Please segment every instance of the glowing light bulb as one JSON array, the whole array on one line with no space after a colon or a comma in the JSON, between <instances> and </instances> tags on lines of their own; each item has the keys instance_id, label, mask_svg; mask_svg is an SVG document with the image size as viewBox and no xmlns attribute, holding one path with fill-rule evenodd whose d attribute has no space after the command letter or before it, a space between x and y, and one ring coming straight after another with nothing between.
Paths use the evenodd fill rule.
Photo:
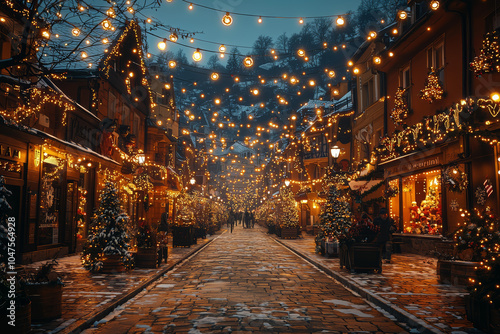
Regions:
<instances>
[{"instance_id":1,"label":"glowing light bulb","mask_svg":"<svg viewBox=\"0 0 500 334\"><path fill-rule=\"evenodd\" d=\"M373 63L377 65L381 64L382 59L380 58L382 57L376 56L373 58Z\"/></svg>"},{"instance_id":2,"label":"glowing light bulb","mask_svg":"<svg viewBox=\"0 0 500 334\"><path fill-rule=\"evenodd\" d=\"M214 81L219 79L219 74L215 72L214 71L211 75L211 79L214 80Z\"/></svg>"},{"instance_id":3,"label":"glowing light bulb","mask_svg":"<svg viewBox=\"0 0 500 334\"><path fill-rule=\"evenodd\" d=\"M303 49L299 49L297 52L298 56L300 57L304 57L305 55L305 51Z\"/></svg>"},{"instance_id":4,"label":"glowing light bulb","mask_svg":"<svg viewBox=\"0 0 500 334\"><path fill-rule=\"evenodd\" d=\"M299 20L299 24L303 24L304 22L303 18L300 18Z\"/></svg>"},{"instance_id":5,"label":"glowing light bulb","mask_svg":"<svg viewBox=\"0 0 500 334\"><path fill-rule=\"evenodd\" d=\"M233 22L233 20L229 12L225 12L227 13L223 16L222 21L223 25L228 26L232 24Z\"/></svg>"},{"instance_id":6,"label":"glowing light bulb","mask_svg":"<svg viewBox=\"0 0 500 334\"><path fill-rule=\"evenodd\" d=\"M102 21L102 25L103 29L107 30L111 29L112 26L110 21L106 19Z\"/></svg>"},{"instance_id":7,"label":"glowing light bulb","mask_svg":"<svg viewBox=\"0 0 500 334\"><path fill-rule=\"evenodd\" d=\"M84 59L88 57L88 54L84 51L81 52L81 57Z\"/></svg>"},{"instance_id":8,"label":"glowing light bulb","mask_svg":"<svg viewBox=\"0 0 500 334\"><path fill-rule=\"evenodd\" d=\"M353 69L353 74L357 75L358 74L360 73L359 67L358 69L357 67Z\"/></svg>"},{"instance_id":9,"label":"glowing light bulb","mask_svg":"<svg viewBox=\"0 0 500 334\"><path fill-rule=\"evenodd\" d=\"M331 78L335 77L335 71L331 70L328 72L328 76Z\"/></svg>"},{"instance_id":10,"label":"glowing light bulb","mask_svg":"<svg viewBox=\"0 0 500 334\"><path fill-rule=\"evenodd\" d=\"M197 50L193 53L192 58L194 61L198 62L202 60L202 54L199 49L195 49Z\"/></svg>"},{"instance_id":11,"label":"glowing light bulb","mask_svg":"<svg viewBox=\"0 0 500 334\"><path fill-rule=\"evenodd\" d=\"M166 42L164 41L160 41L157 46L159 50L161 50L162 51L166 49Z\"/></svg>"},{"instance_id":12,"label":"glowing light bulb","mask_svg":"<svg viewBox=\"0 0 500 334\"><path fill-rule=\"evenodd\" d=\"M316 84L317 83L313 80L309 80L309 85L311 86L315 86Z\"/></svg>"},{"instance_id":13,"label":"glowing light bulb","mask_svg":"<svg viewBox=\"0 0 500 334\"><path fill-rule=\"evenodd\" d=\"M224 53L226 50L226 48L224 44L221 44L219 47L219 51L222 53Z\"/></svg>"},{"instance_id":14,"label":"glowing light bulb","mask_svg":"<svg viewBox=\"0 0 500 334\"><path fill-rule=\"evenodd\" d=\"M263 22L262 18L260 17L259 16L258 21L259 24Z\"/></svg>"},{"instance_id":15,"label":"glowing light bulb","mask_svg":"<svg viewBox=\"0 0 500 334\"><path fill-rule=\"evenodd\" d=\"M336 21L337 26L343 26L345 23L345 19L341 16L339 16Z\"/></svg>"},{"instance_id":16,"label":"glowing light bulb","mask_svg":"<svg viewBox=\"0 0 500 334\"><path fill-rule=\"evenodd\" d=\"M177 65L176 61L174 60L170 60L168 63L169 68L175 68Z\"/></svg>"},{"instance_id":17,"label":"glowing light bulb","mask_svg":"<svg viewBox=\"0 0 500 334\"><path fill-rule=\"evenodd\" d=\"M171 33L169 37L169 40L172 42L176 42L178 39L178 37L176 33Z\"/></svg>"},{"instance_id":18,"label":"glowing light bulb","mask_svg":"<svg viewBox=\"0 0 500 334\"><path fill-rule=\"evenodd\" d=\"M81 32L79 28L75 27L72 30L72 35L76 37L78 37L79 36Z\"/></svg>"},{"instance_id":19,"label":"glowing light bulb","mask_svg":"<svg viewBox=\"0 0 500 334\"><path fill-rule=\"evenodd\" d=\"M249 57L245 57L243 62L245 67L249 67L253 66L254 62L252 58L248 56Z\"/></svg>"},{"instance_id":20,"label":"glowing light bulb","mask_svg":"<svg viewBox=\"0 0 500 334\"><path fill-rule=\"evenodd\" d=\"M406 19L408 15L406 11L404 11L402 10L398 12L398 16L400 20L404 20Z\"/></svg>"},{"instance_id":21,"label":"glowing light bulb","mask_svg":"<svg viewBox=\"0 0 500 334\"><path fill-rule=\"evenodd\" d=\"M50 32L48 30L44 29L41 34L43 35L41 36L47 39L51 38L50 37Z\"/></svg>"},{"instance_id":22,"label":"glowing light bulb","mask_svg":"<svg viewBox=\"0 0 500 334\"><path fill-rule=\"evenodd\" d=\"M430 2L430 8L433 10L437 10L440 6L440 2L436 0L434 0Z\"/></svg>"},{"instance_id":23,"label":"glowing light bulb","mask_svg":"<svg viewBox=\"0 0 500 334\"><path fill-rule=\"evenodd\" d=\"M491 100L495 102L499 102L500 100L500 94L495 92L496 93L492 93L490 97L491 97Z\"/></svg>"},{"instance_id":24,"label":"glowing light bulb","mask_svg":"<svg viewBox=\"0 0 500 334\"><path fill-rule=\"evenodd\" d=\"M250 92L252 92L252 94L256 96L260 94L258 93L260 93L258 89L254 89Z\"/></svg>"},{"instance_id":25,"label":"glowing light bulb","mask_svg":"<svg viewBox=\"0 0 500 334\"><path fill-rule=\"evenodd\" d=\"M193 5L191 2L188 7L189 10L193 10Z\"/></svg>"},{"instance_id":26,"label":"glowing light bulb","mask_svg":"<svg viewBox=\"0 0 500 334\"><path fill-rule=\"evenodd\" d=\"M215 104L218 105L222 102L221 101L219 98L216 98L214 101Z\"/></svg>"}]
</instances>

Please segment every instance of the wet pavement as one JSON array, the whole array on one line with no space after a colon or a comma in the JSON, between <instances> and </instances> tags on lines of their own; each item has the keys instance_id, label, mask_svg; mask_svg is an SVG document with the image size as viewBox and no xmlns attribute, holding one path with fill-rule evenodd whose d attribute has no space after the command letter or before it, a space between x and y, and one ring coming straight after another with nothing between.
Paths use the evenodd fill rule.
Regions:
<instances>
[{"instance_id":1,"label":"wet pavement","mask_svg":"<svg viewBox=\"0 0 500 334\"><path fill-rule=\"evenodd\" d=\"M317 332L344 333L349 332L398 333L407 331L392 317L386 317L380 310L345 288L331 277L297 256L265 234L261 228L247 229L237 226L233 233L226 232L194 257L166 275L101 321L96 328L87 329L84 333L132 333L147 332L162 333L313 333Z\"/></svg>"},{"instance_id":2,"label":"wet pavement","mask_svg":"<svg viewBox=\"0 0 500 334\"><path fill-rule=\"evenodd\" d=\"M156 269L139 269L117 274L97 274L84 271L78 255L61 258L57 269L64 279L62 317L47 323L32 325L33 333L78 333L87 328L86 333L213 333L224 332L247 333L284 332L306 333L319 332L359 332L382 333L392 332L433 333L479 333L465 317L464 295L468 294L465 288L438 284L435 259L411 254L393 254L392 264L384 264L381 274L355 274L340 268L338 258L328 258L314 253L315 245L313 236L304 234L301 239L285 240L266 234L262 227L247 230L238 225L233 233L224 230L188 248L170 248L168 264ZM36 267L42 263L35 263L27 267ZM196 255L192 255L208 244Z\"/></svg>"},{"instance_id":3,"label":"wet pavement","mask_svg":"<svg viewBox=\"0 0 500 334\"><path fill-rule=\"evenodd\" d=\"M279 241L329 270L334 277L350 288L373 301L389 310L394 316L402 316L414 326L423 326L418 329L432 332L455 333L482 333L474 328L471 322L466 319L464 296L468 293L465 287L460 287L443 284L439 284L436 269L438 259L412 254L393 254L390 264L384 263L381 274L353 273L346 269L340 269L339 259L325 257L315 253L315 246L314 237L303 233L302 238L291 240L278 239Z\"/></svg>"},{"instance_id":4,"label":"wet pavement","mask_svg":"<svg viewBox=\"0 0 500 334\"><path fill-rule=\"evenodd\" d=\"M94 318L99 319L101 314L108 309L110 311L119 304L130 298L130 294L136 293L157 276L161 276L161 274L200 248L217 236L212 236L205 239L198 239L198 243L188 248L172 248L170 237L169 255L167 264L163 263L158 269L144 269L136 268L127 272L112 274L91 273L83 268L79 255L70 256L57 259L58 264L56 270L62 278L64 285L62 299L62 317L52 321L43 323L32 323L32 333L68 333L79 328L87 322L91 325ZM43 261L24 266L27 270L37 268L47 261Z\"/></svg>"}]
</instances>

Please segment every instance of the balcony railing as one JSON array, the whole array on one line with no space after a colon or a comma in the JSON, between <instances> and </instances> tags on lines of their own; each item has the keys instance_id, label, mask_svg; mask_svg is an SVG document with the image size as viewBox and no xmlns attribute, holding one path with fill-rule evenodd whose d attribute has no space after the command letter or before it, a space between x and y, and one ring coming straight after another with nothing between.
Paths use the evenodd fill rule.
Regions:
<instances>
[{"instance_id":1,"label":"balcony railing","mask_svg":"<svg viewBox=\"0 0 500 334\"><path fill-rule=\"evenodd\" d=\"M304 159L313 159L324 158L328 158L328 145L326 144L322 144L320 148L321 149L315 150L317 149L313 149L310 151L305 151L304 154Z\"/></svg>"}]
</instances>

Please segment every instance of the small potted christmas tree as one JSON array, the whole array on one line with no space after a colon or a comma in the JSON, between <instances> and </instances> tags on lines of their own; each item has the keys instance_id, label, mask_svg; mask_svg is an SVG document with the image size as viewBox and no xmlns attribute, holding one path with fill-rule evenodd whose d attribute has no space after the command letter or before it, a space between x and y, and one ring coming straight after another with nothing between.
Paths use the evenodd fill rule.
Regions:
<instances>
[{"instance_id":1,"label":"small potted christmas tree","mask_svg":"<svg viewBox=\"0 0 500 334\"><path fill-rule=\"evenodd\" d=\"M296 239L298 236L300 227L299 224L299 218L295 200L294 201L293 192L287 187L280 191L280 195L281 199L280 204L280 208L279 225L281 232L281 238L286 239Z\"/></svg>"},{"instance_id":2,"label":"small potted christmas tree","mask_svg":"<svg viewBox=\"0 0 500 334\"><path fill-rule=\"evenodd\" d=\"M158 251L156 239L155 234L150 225L144 222L139 225L136 236L137 244L137 251L135 255L135 265L140 268L156 268L158 263Z\"/></svg>"},{"instance_id":3,"label":"small potted christmas tree","mask_svg":"<svg viewBox=\"0 0 500 334\"><path fill-rule=\"evenodd\" d=\"M88 240L82 252L82 262L85 269L94 271L109 272L119 272L133 267L133 260L129 250L129 243L128 227L129 217L122 209L117 190L112 182L107 181L100 195L100 203L92 218L91 228L89 232Z\"/></svg>"},{"instance_id":4,"label":"small potted christmas tree","mask_svg":"<svg viewBox=\"0 0 500 334\"><path fill-rule=\"evenodd\" d=\"M182 191L177 200L177 209L176 216L172 225L172 241L174 247L190 247L194 242L195 235L194 234L194 215L193 200L192 196Z\"/></svg>"}]
</instances>

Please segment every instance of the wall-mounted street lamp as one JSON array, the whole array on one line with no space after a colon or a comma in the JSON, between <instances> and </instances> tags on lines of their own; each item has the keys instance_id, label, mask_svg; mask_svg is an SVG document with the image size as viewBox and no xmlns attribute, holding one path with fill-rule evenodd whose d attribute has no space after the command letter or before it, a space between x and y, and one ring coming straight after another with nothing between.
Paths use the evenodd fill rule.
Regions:
<instances>
[{"instance_id":1,"label":"wall-mounted street lamp","mask_svg":"<svg viewBox=\"0 0 500 334\"><path fill-rule=\"evenodd\" d=\"M339 157L341 149L337 146L336 145L329 151L331 151L331 155L335 160Z\"/></svg>"},{"instance_id":2,"label":"wall-mounted street lamp","mask_svg":"<svg viewBox=\"0 0 500 334\"><path fill-rule=\"evenodd\" d=\"M285 179L284 184L285 182L285 184L287 188L290 184L290 180L289 179Z\"/></svg>"},{"instance_id":3,"label":"wall-mounted street lamp","mask_svg":"<svg viewBox=\"0 0 500 334\"><path fill-rule=\"evenodd\" d=\"M189 182L190 182L191 185L193 185L197 182L196 181L194 177L192 177Z\"/></svg>"}]
</instances>

